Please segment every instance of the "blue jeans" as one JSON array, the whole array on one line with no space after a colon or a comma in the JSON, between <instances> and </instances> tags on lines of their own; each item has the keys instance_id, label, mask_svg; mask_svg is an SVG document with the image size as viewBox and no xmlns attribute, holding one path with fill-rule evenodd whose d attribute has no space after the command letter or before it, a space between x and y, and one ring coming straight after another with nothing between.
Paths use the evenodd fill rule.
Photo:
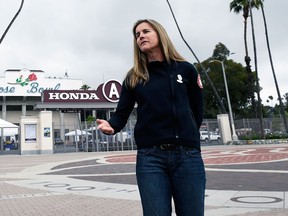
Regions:
<instances>
[{"instance_id":1,"label":"blue jeans","mask_svg":"<svg viewBox=\"0 0 288 216\"><path fill-rule=\"evenodd\" d=\"M204 203L205 193L206 177L201 152L196 149L187 149L180 147L174 150L163 150L155 146L154 147L142 149L138 149L137 154L136 173L139 191L140 193L143 211L143 216L171 216L172 212L171 202L173 197L177 216L204 216Z\"/></svg>"}]
</instances>

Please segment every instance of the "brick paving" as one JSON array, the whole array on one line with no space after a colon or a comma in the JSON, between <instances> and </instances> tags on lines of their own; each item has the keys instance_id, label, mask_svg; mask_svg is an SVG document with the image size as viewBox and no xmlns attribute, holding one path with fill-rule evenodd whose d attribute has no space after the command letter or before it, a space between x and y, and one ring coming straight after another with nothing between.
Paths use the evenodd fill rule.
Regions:
<instances>
[{"instance_id":1,"label":"brick paving","mask_svg":"<svg viewBox=\"0 0 288 216\"><path fill-rule=\"evenodd\" d=\"M135 152L106 152L74 153L47 155L33 155L29 156L13 155L0 155L0 216L32 216L36 215L47 216L68 216L72 215L117 216L129 215L138 216L142 215L139 198L133 199L115 198L98 194L100 190L90 194L82 192L70 193L59 190L47 190L43 187L35 188L24 181L47 182L67 181L67 185L75 180L79 188L93 183L93 185L114 183L118 185L136 186L135 173ZM288 199L284 199L281 205L272 199L280 194L288 195L288 144L278 144L276 145L217 146L203 146L203 156L207 171L207 198L208 202L205 215L210 216L288 216ZM237 191L238 196L249 191L253 191L252 196L268 200L259 201L259 207L239 202L228 206L229 200L223 205L216 205L208 200L214 197L208 193L214 193L214 191L222 193ZM272 208L261 204L270 203L271 198ZM273 194L268 196L264 193Z\"/></svg>"},{"instance_id":2,"label":"brick paving","mask_svg":"<svg viewBox=\"0 0 288 216\"><path fill-rule=\"evenodd\" d=\"M41 190L29 189L12 185L8 183L0 183L0 192L1 190L0 208L1 216L40 216L79 216L101 216L124 215L141 216L141 206L139 201L127 200L116 200L109 198L100 198L69 194L69 195L53 193ZM125 212L123 208L123 207L125 207Z\"/></svg>"}]
</instances>

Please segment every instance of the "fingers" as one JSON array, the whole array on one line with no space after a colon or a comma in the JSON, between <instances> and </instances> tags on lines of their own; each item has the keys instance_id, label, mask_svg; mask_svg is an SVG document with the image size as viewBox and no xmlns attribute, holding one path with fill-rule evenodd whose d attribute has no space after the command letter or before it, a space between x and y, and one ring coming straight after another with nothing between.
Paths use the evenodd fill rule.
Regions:
<instances>
[{"instance_id":1,"label":"fingers","mask_svg":"<svg viewBox=\"0 0 288 216\"><path fill-rule=\"evenodd\" d=\"M114 130L111 126L108 121L101 119L97 119L96 121L98 125L97 128L98 129L102 131L103 133L108 134L114 134Z\"/></svg>"},{"instance_id":2,"label":"fingers","mask_svg":"<svg viewBox=\"0 0 288 216\"><path fill-rule=\"evenodd\" d=\"M96 121L97 125L98 123L97 129L103 130L101 129L104 127L106 126L104 125L109 125L109 124L106 120L98 119Z\"/></svg>"},{"instance_id":3,"label":"fingers","mask_svg":"<svg viewBox=\"0 0 288 216\"><path fill-rule=\"evenodd\" d=\"M100 119L96 119L96 123L99 125L105 120Z\"/></svg>"}]
</instances>

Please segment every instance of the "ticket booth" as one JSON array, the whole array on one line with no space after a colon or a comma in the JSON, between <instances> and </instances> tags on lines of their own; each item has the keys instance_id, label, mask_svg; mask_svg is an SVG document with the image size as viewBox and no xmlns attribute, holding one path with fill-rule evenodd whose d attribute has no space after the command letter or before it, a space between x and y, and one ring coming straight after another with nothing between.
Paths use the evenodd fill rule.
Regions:
<instances>
[{"instance_id":1,"label":"ticket booth","mask_svg":"<svg viewBox=\"0 0 288 216\"><path fill-rule=\"evenodd\" d=\"M20 121L21 133L21 149L20 151L22 155L33 154L53 154L53 147L52 124L52 111L42 111L36 116L22 116Z\"/></svg>"}]
</instances>

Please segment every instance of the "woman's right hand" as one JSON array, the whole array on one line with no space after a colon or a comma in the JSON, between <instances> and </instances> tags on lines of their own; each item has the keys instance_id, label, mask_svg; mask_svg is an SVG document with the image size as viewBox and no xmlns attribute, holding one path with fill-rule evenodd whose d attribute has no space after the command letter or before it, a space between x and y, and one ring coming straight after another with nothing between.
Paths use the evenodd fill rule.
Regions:
<instances>
[{"instance_id":1,"label":"woman's right hand","mask_svg":"<svg viewBox=\"0 0 288 216\"><path fill-rule=\"evenodd\" d=\"M101 130L103 133L111 135L114 134L114 130L111 126L108 121L101 119L97 119L96 122L98 124L97 129Z\"/></svg>"}]
</instances>

